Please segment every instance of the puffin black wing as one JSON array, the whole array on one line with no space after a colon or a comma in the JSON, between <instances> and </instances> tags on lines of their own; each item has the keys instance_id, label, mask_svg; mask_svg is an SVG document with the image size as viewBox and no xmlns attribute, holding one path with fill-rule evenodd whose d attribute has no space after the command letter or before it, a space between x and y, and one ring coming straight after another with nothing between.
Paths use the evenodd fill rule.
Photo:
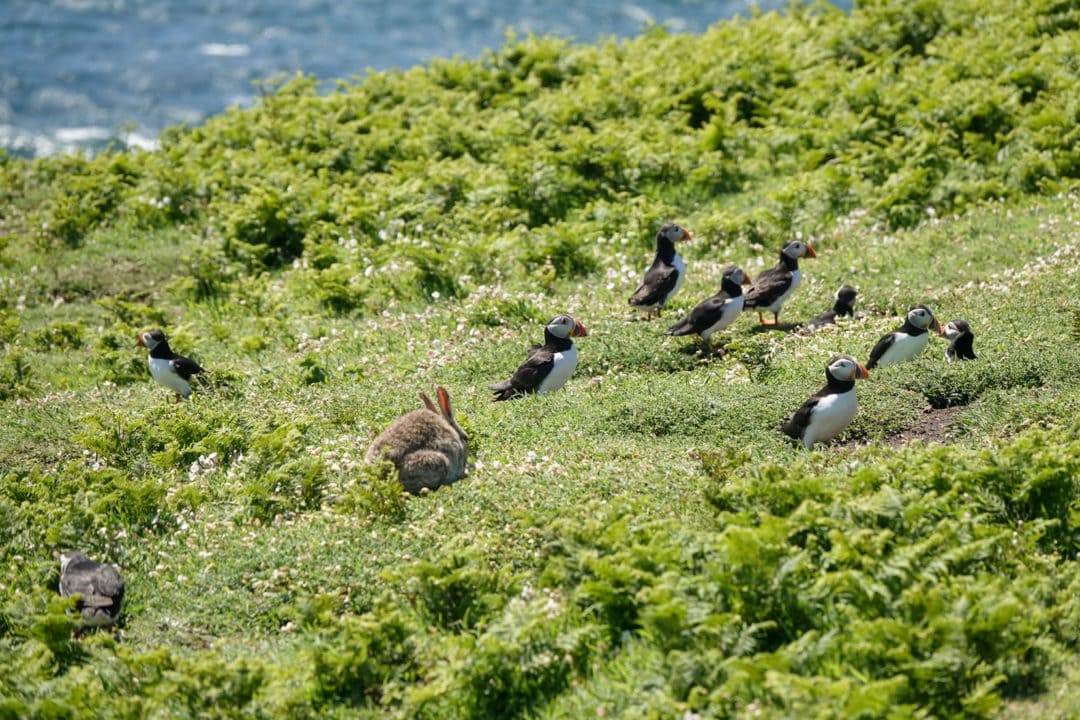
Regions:
<instances>
[{"instance_id":1,"label":"puffin black wing","mask_svg":"<svg viewBox=\"0 0 1080 720\"><path fill-rule=\"evenodd\" d=\"M875 367L881 358L895 342L896 336L895 331L885 335L875 344L870 353L869 358L866 364L866 369L871 369Z\"/></svg>"},{"instance_id":2,"label":"puffin black wing","mask_svg":"<svg viewBox=\"0 0 1080 720\"><path fill-rule=\"evenodd\" d=\"M633 306L642 305L647 306L659 303L670 293L677 283L678 279L678 271L674 266L654 263L646 272L642 282L629 299L629 304Z\"/></svg>"},{"instance_id":3,"label":"puffin black wing","mask_svg":"<svg viewBox=\"0 0 1080 720\"><path fill-rule=\"evenodd\" d=\"M950 346L951 356L962 360L977 359L973 349L974 334L970 332L964 332L952 342Z\"/></svg>"},{"instance_id":4,"label":"puffin black wing","mask_svg":"<svg viewBox=\"0 0 1080 720\"><path fill-rule=\"evenodd\" d=\"M701 333L716 323L722 315L724 305L732 299L726 292L721 292L696 305L688 315L665 331L666 335L680 336Z\"/></svg>"},{"instance_id":5,"label":"puffin black wing","mask_svg":"<svg viewBox=\"0 0 1080 720\"><path fill-rule=\"evenodd\" d=\"M763 271L746 291L744 309L759 308L764 308L769 306L784 294L790 286L792 278L792 272L782 267Z\"/></svg>"},{"instance_id":6,"label":"puffin black wing","mask_svg":"<svg viewBox=\"0 0 1080 720\"><path fill-rule=\"evenodd\" d=\"M830 310L816 316L807 323L808 327L817 328L831 324L835 324L838 313L834 310Z\"/></svg>"},{"instance_id":7,"label":"puffin black wing","mask_svg":"<svg viewBox=\"0 0 1080 720\"><path fill-rule=\"evenodd\" d=\"M787 435L795 439L802 439L804 433L809 424L812 412L817 405L822 394L820 392L807 400L779 429Z\"/></svg>"},{"instance_id":8,"label":"puffin black wing","mask_svg":"<svg viewBox=\"0 0 1080 720\"><path fill-rule=\"evenodd\" d=\"M186 381L189 381L194 374L206 371L195 361L183 356L177 355L169 362L178 375Z\"/></svg>"},{"instance_id":9,"label":"puffin black wing","mask_svg":"<svg viewBox=\"0 0 1080 720\"><path fill-rule=\"evenodd\" d=\"M487 386L495 393L494 401L506 400L522 394L535 392L543 380L554 366L554 352L543 346L530 352L527 359L519 366L508 380Z\"/></svg>"}]
</instances>

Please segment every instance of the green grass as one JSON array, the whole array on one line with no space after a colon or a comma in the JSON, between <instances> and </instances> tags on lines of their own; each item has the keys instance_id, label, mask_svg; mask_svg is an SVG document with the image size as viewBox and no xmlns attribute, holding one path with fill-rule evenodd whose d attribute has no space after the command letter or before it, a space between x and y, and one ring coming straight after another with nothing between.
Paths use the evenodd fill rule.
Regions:
<instances>
[{"instance_id":1,"label":"green grass","mask_svg":"<svg viewBox=\"0 0 1080 720\"><path fill-rule=\"evenodd\" d=\"M585 46L527 37L479 59L368 77L321 98L301 79L250 109L169 133L160 152L0 163L0 410L0 717L1060 717L1080 702L1074 683L1080 642L1080 391L1076 328L1080 299L1080 201L1071 188L1075 76L1062 70L1077 11L1065 4L871 3L848 16L816 9L722 24L698 37L653 32L628 43ZM917 302L973 324L978 361L946 365L940 338L916 361L876 371L858 386L860 411L838 442L806 454L775 429L821 382L826 361L840 351L861 358ZM798 323L828 308L840 283L858 286L857 317L812 335L760 329L749 313L725 333L727 355L701 358L693 341L661 332L716 288L728 263L758 274L796 230L819 251L781 318ZM438 384L447 387L471 441L473 468L455 485L407 499L381 471L361 462L371 438ZM68 603L56 597L57 551L72 547L120 565L129 587L120 629L72 639ZM508 376L556 313L571 312L588 327L576 376L554 395L492 404L487 384ZM647 322L625 304L651 255L651 235L669 217L691 229L686 284L661 318ZM137 334L154 326L211 373L182 404L150 380Z\"/></svg>"}]
</instances>

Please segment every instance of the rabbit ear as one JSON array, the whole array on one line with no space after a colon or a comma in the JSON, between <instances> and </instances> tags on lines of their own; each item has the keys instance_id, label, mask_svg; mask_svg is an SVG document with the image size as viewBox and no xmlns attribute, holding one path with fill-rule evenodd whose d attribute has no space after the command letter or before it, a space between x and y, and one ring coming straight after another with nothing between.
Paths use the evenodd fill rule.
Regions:
<instances>
[{"instance_id":1,"label":"rabbit ear","mask_svg":"<svg viewBox=\"0 0 1080 720\"><path fill-rule=\"evenodd\" d=\"M439 412L432 401L423 391L419 393L420 398L423 402L428 410L437 413Z\"/></svg>"},{"instance_id":2,"label":"rabbit ear","mask_svg":"<svg viewBox=\"0 0 1080 720\"><path fill-rule=\"evenodd\" d=\"M449 419L453 419L453 414L448 393L443 387L439 386L437 389L437 393L441 409L444 415Z\"/></svg>"}]
</instances>

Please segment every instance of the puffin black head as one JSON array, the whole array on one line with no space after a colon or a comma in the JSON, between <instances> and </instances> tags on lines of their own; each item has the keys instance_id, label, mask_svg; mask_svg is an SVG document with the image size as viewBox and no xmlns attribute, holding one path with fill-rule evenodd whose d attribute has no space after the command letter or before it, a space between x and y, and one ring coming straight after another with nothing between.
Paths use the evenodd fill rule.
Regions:
<instances>
[{"instance_id":1,"label":"puffin black head","mask_svg":"<svg viewBox=\"0 0 1080 720\"><path fill-rule=\"evenodd\" d=\"M730 294L741 294L741 286L749 284L751 281L750 275L741 268L734 266L730 266L723 271L721 283L722 288Z\"/></svg>"},{"instance_id":2,"label":"puffin black head","mask_svg":"<svg viewBox=\"0 0 1080 720\"><path fill-rule=\"evenodd\" d=\"M912 307L907 314L906 322L911 325L921 330L933 330L939 335L943 334L940 323L935 317L931 309L927 305L919 304Z\"/></svg>"},{"instance_id":3,"label":"puffin black head","mask_svg":"<svg viewBox=\"0 0 1080 720\"><path fill-rule=\"evenodd\" d=\"M675 242L680 241L687 241L691 240L691 236L689 232L675 223L666 223L660 229L657 234L655 240L657 253L666 261L670 263L675 253Z\"/></svg>"},{"instance_id":4,"label":"puffin black head","mask_svg":"<svg viewBox=\"0 0 1080 720\"><path fill-rule=\"evenodd\" d=\"M155 329L141 334L136 342L138 346L146 347L149 351L153 351L156 347L163 344L167 346L167 342L163 331L159 329Z\"/></svg>"},{"instance_id":5,"label":"puffin black head","mask_svg":"<svg viewBox=\"0 0 1080 720\"><path fill-rule=\"evenodd\" d=\"M658 232L657 237L658 242L663 238L673 243L677 241L688 241L692 239L690 232L674 223L665 223Z\"/></svg>"},{"instance_id":6,"label":"puffin black head","mask_svg":"<svg viewBox=\"0 0 1080 720\"><path fill-rule=\"evenodd\" d=\"M560 314L553 318L545 327L545 332L561 339L566 339L572 337L582 337L587 335L587 331L584 325L569 315L565 314Z\"/></svg>"},{"instance_id":7,"label":"puffin black head","mask_svg":"<svg viewBox=\"0 0 1080 720\"><path fill-rule=\"evenodd\" d=\"M962 319L955 319L945 325L942 332L944 336L950 340L954 340L958 337L966 333L971 334L971 329L969 323Z\"/></svg>"},{"instance_id":8,"label":"puffin black head","mask_svg":"<svg viewBox=\"0 0 1080 720\"><path fill-rule=\"evenodd\" d=\"M70 550L61 552L60 556L61 570L62 575L67 570L68 566L73 563L77 564L82 562L89 561L89 558L83 553L79 551Z\"/></svg>"},{"instance_id":9,"label":"puffin black head","mask_svg":"<svg viewBox=\"0 0 1080 720\"><path fill-rule=\"evenodd\" d=\"M831 359L826 369L826 377L829 382L838 382L843 383L852 382L857 379L864 379L870 377L867 370L855 357L848 355L839 355Z\"/></svg>"},{"instance_id":10,"label":"puffin black head","mask_svg":"<svg viewBox=\"0 0 1080 720\"><path fill-rule=\"evenodd\" d=\"M854 303L857 296L857 291L854 287L844 284L837 292L835 296L835 304L834 308L838 313L850 315L853 314Z\"/></svg>"},{"instance_id":11,"label":"puffin black head","mask_svg":"<svg viewBox=\"0 0 1080 720\"><path fill-rule=\"evenodd\" d=\"M816 251L809 245L800 241L796 240L786 243L781 252L782 259L786 257L792 260L797 260L801 258L816 258Z\"/></svg>"}]
</instances>

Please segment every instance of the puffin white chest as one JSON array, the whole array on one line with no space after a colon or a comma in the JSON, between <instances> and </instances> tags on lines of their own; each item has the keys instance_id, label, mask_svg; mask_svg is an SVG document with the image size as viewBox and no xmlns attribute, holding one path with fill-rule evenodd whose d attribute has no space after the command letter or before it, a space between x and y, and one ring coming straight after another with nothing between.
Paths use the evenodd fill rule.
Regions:
<instances>
[{"instance_id":1,"label":"puffin white chest","mask_svg":"<svg viewBox=\"0 0 1080 720\"><path fill-rule=\"evenodd\" d=\"M853 419L857 408L856 391L852 389L845 392L828 395L820 399L811 414L810 421L805 430L803 438L804 447L809 450L815 442L822 442L832 439L842 431Z\"/></svg>"},{"instance_id":2,"label":"puffin white chest","mask_svg":"<svg viewBox=\"0 0 1080 720\"><path fill-rule=\"evenodd\" d=\"M708 342L712 334L723 330L730 325L743 311L745 300L744 296L740 294L736 297L728 299L722 307L719 319L712 325L701 333L702 340Z\"/></svg>"},{"instance_id":3,"label":"puffin white chest","mask_svg":"<svg viewBox=\"0 0 1080 720\"><path fill-rule=\"evenodd\" d=\"M188 382L178 375L173 367L171 360L158 358L149 358L149 367L152 377L159 383L184 397L190 396L190 386Z\"/></svg>"},{"instance_id":4,"label":"puffin white chest","mask_svg":"<svg viewBox=\"0 0 1080 720\"><path fill-rule=\"evenodd\" d=\"M552 367L546 377L542 380L537 389L537 394L542 394L560 389L572 375L576 369L577 359L577 350L575 346L571 346L568 350L555 353Z\"/></svg>"},{"instance_id":5,"label":"puffin white chest","mask_svg":"<svg viewBox=\"0 0 1080 720\"><path fill-rule=\"evenodd\" d=\"M894 335L894 341L884 353L878 362L880 367L911 360L925 349L929 341L929 333L925 332L913 335L898 331Z\"/></svg>"},{"instance_id":6,"label":"puffin white chest","mask_svg":"<svg viewBox=\"0 0 1080 720\"><path fill-rule=\"evenodd\" d=\"M672 262L673 267L676 269L677 273L675 284L669 294L662 300L661 304L666 303L678 290L681 286L685 278L686 272L686 266L684 260L678 252L675 252Z\"/></svg>"},{"instance_id":7,"label":"puffin white chest","mask_svg":"<svg viewBox=\"0 0 1080 720\"><path fill-rule=\"evenodd\" d=\"M801 283L801 271L797 268L792 271L790 282L788 286L780 296L770 305L766 309L777 314L785 302L791 296Z\"/></svg>"}]
</instances>

